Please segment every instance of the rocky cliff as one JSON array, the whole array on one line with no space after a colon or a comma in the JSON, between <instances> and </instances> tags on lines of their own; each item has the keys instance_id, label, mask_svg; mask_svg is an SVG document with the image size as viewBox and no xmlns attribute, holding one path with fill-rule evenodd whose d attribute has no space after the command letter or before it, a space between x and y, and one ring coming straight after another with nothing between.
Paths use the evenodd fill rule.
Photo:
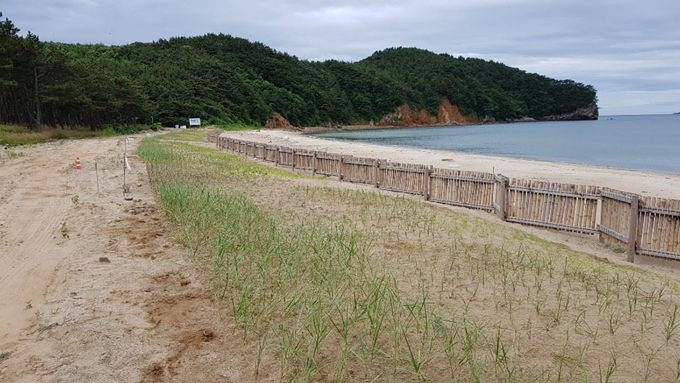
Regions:
<instances>
[{"instance_id":1,"label":"rocky cliff","mask_svg":"<svg viewBox=\"0 0 680 383\"><path fill-rule=\"evenodd\" d=\"M451 104L449 100L444 98L439 106L437 116L433 115L425 109L416 109L412 108L406 103L401 105L393 112L383 117L376 125L385 126L411 126L434 125L442 124L443 125L460 125L475 122L474 119L466 118L460 111L458 106Z\"/></svg>"}]
</instances>

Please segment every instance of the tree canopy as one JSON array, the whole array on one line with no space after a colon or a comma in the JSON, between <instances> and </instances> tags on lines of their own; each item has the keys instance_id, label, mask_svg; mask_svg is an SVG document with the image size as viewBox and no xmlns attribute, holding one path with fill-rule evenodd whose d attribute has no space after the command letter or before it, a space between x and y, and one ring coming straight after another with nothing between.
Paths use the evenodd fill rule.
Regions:
<instances>
[{"instance_id":1,"label":"tree canopy","mask_svg":"<svg viewBox=\"0 0 680 383\"><path fill-rule=\"evenodd\" d=\"M346 124L379 119L404 103L436 113L437 108L443 98L447 98L467 115L505 120L526 117L539 118L572 112L579 108L597 105L596 91L593 87L569 80L557 80L524 71L491 61L438 54L414 48L389 48L356 63L334 61L310 62L244 39L222 34L163 39L150 43L136 43L123 46L86 45L43 42L34 34L19 35L19 30L8 18L0 22L0 123L12 123L30 126L87 126L97 129L106 125L149 123L153 120L168 125L185 123L189 117L200 117L209 123L236 122L263 124L276 112L298 127L334 123Z\"/></svg>"}]
</instances>

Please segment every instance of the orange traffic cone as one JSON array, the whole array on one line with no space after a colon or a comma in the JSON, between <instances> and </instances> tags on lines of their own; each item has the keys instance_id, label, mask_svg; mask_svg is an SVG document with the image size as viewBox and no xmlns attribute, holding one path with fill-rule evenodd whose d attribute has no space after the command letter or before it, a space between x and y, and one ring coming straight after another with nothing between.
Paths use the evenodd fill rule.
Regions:
<instances>
[{"instance_id":1,"label":"orange traffic cone","mask_svg":"<svg viewBox=\"0 0 680 383\"><path fill-rule=\"evenodd\" d=\"M80 170L82 169L81 162L79 158L80 157L77 157L75 162L75 166L76 170Z\"/></svg>"}]
</instances>

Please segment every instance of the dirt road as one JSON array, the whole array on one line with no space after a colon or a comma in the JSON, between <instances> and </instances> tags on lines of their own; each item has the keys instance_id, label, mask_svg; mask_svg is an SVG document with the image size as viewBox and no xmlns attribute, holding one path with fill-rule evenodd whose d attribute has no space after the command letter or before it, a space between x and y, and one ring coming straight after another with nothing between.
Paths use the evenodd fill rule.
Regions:
<instances>
[{"instance_id":1,"label":"dirt road","mask_svg":"<svg viewBox=\"0 0 680 383\"><path fill-rule=\"evenodd\" d=\"M124 138L60 142L15 150L11 159L7 150L0 155L0 382L146 382L185 381L188 376L199 377L205 375L203 381L230 381L231 374L207 367L191 353L201 352L204 358L219 360L220 356L202 349L227 341L218 330L219 317L183 249L171 244L164 234L161 213L156 211L143 164L133 155L127 181L134 196L134 201L125 201L122 195ZM133 153L142 136L129 142L128 151ZM82 160L82 170L76 170L74 162L77 155ZM195 362L183 365L184 358L192 358Z\"/></svg>"}]
</instances>

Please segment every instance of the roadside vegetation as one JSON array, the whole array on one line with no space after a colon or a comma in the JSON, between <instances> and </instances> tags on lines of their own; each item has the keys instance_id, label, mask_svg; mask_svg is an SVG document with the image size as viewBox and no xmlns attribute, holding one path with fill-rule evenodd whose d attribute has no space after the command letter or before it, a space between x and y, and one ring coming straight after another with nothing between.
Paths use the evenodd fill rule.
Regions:
<instances>
[{"instance_id":1,"label":"roadside vegetation","mask_svg":"<svg viewBox=\"0 0 680 383\"><path fill-rule=\"evenodd\" d=\"M152 185L165 210L170 231L186 247L190 256L210 273L215 301L228 313L224 326L235 325L243 342L233 348L250 356L252 380L308 381L595 382L671 382L680 380L679 281L633 268L614 265L520 231L412 199L295 174L193 144L200 130L146 138L138 149L146 163Z\"/></svg>"},{"instance_id":2,"label":"roadside vegetation","mask_svg":"<svg viewBox=\"0 0 680 383\"><path fill-rule=\"evenodd\" d=\"M5 146L10 147L42 143L52 140L72 138L89 138L101 135L101 132L94 132L87 130L60 130L56 129L46 130L39 132L33 131L21 126L4 125L0 125L0 146Z\"/></svg>"},{"instance_id":3,"label":"roadside vegetation","mask_svg":"<svg viewBox=\"0 0 680 383\"><path fill-rule=\"evenodd\" d=\"M163 128L159 124L151 126L145 125L124 126L114 127L113 126L107 127L102 130L95 130L83 128L77 129L72 128L66 129L45 129L37 131L22 126L12 125L0 125L0 146L9 147L37 144L53 141L67 139L80 139L102 137L110 137L118 135L134 134L149 130L157 131ZM215 128L227 131L240 131L261 129L260 127L253 125L238 123L227 123L229 124L215 125L202 129L189 129L181 134L182 140L199 141L205 141L206 129ZM167 137L173 137L175 133L171 133Z\"/></svg>"},{"instance_id":4,"label":"roadside vegetation","mask_svg":"<svg viewBox=\"0 0 680 383\"><path fill-rule=\"evenodd\" d=\"M85 128L75 129L44 129L37 131L22 126L12 125L0 125L0 146L11 147L43 143L51 141L67 139L79 139L101 137L107 137L124 134L133 134L145 130L153 129L158 130L160 126L145 126L141 125L124 127L108 127L102 130L94 130Z\"/></svg>"}]
</instances>

